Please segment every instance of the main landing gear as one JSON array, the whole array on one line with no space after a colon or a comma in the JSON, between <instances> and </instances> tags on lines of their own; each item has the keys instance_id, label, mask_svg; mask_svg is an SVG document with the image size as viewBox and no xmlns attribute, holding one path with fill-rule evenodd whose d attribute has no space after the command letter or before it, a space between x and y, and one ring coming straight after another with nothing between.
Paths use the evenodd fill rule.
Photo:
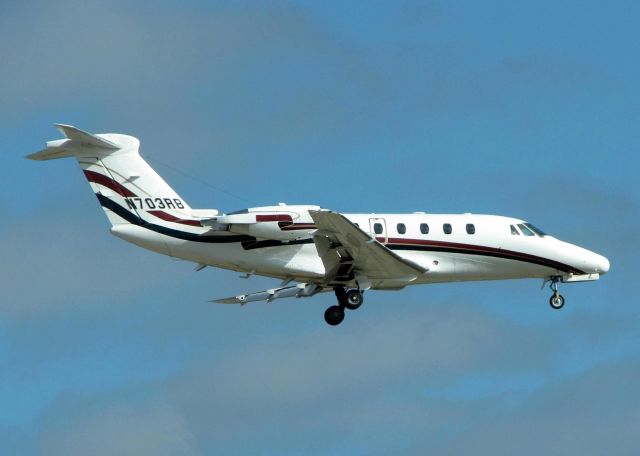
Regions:
<instances>
[{"instance_id":1,"label":"main landing gear","mask_svg":"<svg viewBox=\"0 0 640 456\"><path fill-rule=\"evenodd\" d=\"M549 301L550 306L554 309L557 310L561 309L564 305L565 301L564 297L559 293L558 288L558 283L560 279L559 277L551 277L550 280L551 281L550 285L550 289L554 292Z\"/></svg>"},{"instance_id":2,"label":"main landing gear","mask_svg":"<svg viewBox=\"0 0 640 456\"><path fill-rule=\"evenodd\" d=\"M325 312L324 317L327 324L334 326L340 324L344 319L345 313L345 309L354 310L359 308L362 304L364 299L361 291L357 289L353 289L347 290L342 287L335 287L334 290L338 301L338 305L330 306Z\"/></svg>"}]
</instances>

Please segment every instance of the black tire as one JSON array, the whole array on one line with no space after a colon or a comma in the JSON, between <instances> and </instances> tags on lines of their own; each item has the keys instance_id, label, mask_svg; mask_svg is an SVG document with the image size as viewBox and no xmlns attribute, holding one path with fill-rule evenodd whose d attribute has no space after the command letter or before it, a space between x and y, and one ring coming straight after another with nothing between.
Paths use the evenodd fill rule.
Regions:
<instances>
[{"instance_id":1,"label":"black tire","mask_svg":"<svg viewBox=\"0 0 640 456\"><path fill-rule=\"evenodd\" d=\"M557 310L561 309L564 305L565 301L563 296L559 294L558 295L554 294L555 295L552 295L549 301L550 306L554 309Z\"/></svg>"},{"instance_id":2,"label":"black tire","mask_svg":"<svg viewBox=\"0 0 640 456\"><path fill-rule=\"evenodd\" d=\"M343 304L347 309L354 310L358 309L362 304L364 300L363 295L359 290L352 289L354 290L349 290L346 294L346 296Z\"/></svg>"},{"instance_id":3,"label":"black tire","mask_svg":"<svg viewBox=\"0 0 640 456\"><path fill-rule=\"evenodd\" d=\"M332 306L328 308L325 312L324 316L326 323L332 326L335 326L341 323L344 319L345 314L344 310L341 306Z\"/></svg>"}]
</instances>

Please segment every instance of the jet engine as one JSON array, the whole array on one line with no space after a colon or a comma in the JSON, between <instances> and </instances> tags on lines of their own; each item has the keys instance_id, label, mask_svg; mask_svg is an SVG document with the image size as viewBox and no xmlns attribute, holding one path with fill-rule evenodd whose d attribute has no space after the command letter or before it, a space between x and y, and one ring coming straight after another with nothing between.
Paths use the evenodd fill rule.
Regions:
<instances>
[{"instance_id":1,"label":"jet engine","mask_svg":"<svg viewBox=\"0 0 640 456\"><path fill-rule=\"evenodd\" d=\"M202 220L202 224L216 230L252 236L259 239L293 240L308 237L310 232L316 229L315 224L309 214L309 210L320 210L320 206L302 205L280 205L278 206L270 206L250 208L235 212L214 217L206 220Z\"/></svg>"}]
</instances>

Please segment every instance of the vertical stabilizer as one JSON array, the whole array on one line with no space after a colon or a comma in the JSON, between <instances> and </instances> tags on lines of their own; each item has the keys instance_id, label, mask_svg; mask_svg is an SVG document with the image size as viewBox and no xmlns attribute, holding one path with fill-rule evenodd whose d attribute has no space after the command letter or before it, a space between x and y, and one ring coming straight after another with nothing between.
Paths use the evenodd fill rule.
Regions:
<instances>
[{"instance_id":1,"label":"vertical stabilizer","mask_svg":"<svg viewBox=\"0 0 640 456\"><path fill-rule=\"evenodd\" d=\"M156 227L173 229L177 228L202 227L199 218L195 217L190 207L151 167L139 154L139 140L131 136L120 134L92 134L68 125L57 124L56 126L66 138L47 142L47 148L25 157L34 160L48 160L75 156L78 162L112 225L132 224L137 225L152 225Z\"/></svg>"}]
</instances>

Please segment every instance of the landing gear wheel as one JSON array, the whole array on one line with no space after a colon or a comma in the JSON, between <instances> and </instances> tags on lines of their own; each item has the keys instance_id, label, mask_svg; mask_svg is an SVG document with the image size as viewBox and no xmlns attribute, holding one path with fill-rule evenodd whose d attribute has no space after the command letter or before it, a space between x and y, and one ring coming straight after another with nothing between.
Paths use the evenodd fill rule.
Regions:
<instances>
[{"instance_id":1,"label":"landing gear wheel","mask_svg":"<svg viewBox=\"0 0 640 456\"><path fill-rule=\"evenodd\" d=\"M352 310L358 309L362 304L364 299L362 294L359 290L353 289L346 292L346 298L343 303L346 308Z\"/></svg>"},{"instance_id":2,"label":"landing gear wheel","mask_svg":"<svg viewBox=\"0 0 640 456\"><path fill-rule=\"evenodd\" d=\"M325 312L324 316L326 323L332 326L335 326L341 323L344 319L344 309L340 306L335 305L328 308Z\"/></svg>"},{"instance_id":3,"label":"landing gear wheel","mask_svg":"<svg viewBox=\"0 0 640 456\"><path fill-rule=\"evenodd\" d=\"M551 297L549 301L550 305L552 308L557 310L561 309L564 305L565 301L563 296L556 292Z\"/></svg>"},{"instance_id":4,"label":"landing gear wheel","mask_svg":"<svg viewBox=\"0 0 640 456\"><path fill-rule=\"evenodd\" d=\"M561 277L557 276L549 277L551 290L554 292L549 301L551 307L556 310L561 309L564 305L565 301L563 296L559 293L558 288L558 284L561 280Z\"/></svg>"}]
</instances>

